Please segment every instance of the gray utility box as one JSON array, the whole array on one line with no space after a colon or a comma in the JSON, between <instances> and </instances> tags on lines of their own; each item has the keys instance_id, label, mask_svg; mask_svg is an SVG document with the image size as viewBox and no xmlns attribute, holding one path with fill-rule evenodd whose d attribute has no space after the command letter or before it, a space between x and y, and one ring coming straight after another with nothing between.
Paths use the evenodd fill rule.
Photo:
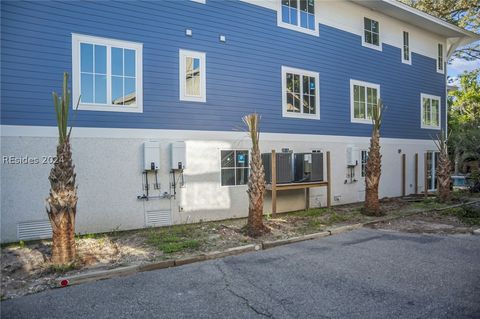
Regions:
<instances>
[{"instance_id":1,"label":"gray utility box","mask_svg":"<svg viewBox=\"0 0 480 319\"><path fill-rule=\"evenodd\" d=\"M294 156L294 182L304 182L323 181L323 153L317 152L311 153L296 153Z\"/></svg>"},{"instance_id":2,"label":"gray utility box","mask_svg":"<svg viewBox=\"0 0 480 319\"><path fill-rule=\"evenodd\" d=\"M294 178L293 173L293 154L289 152L287 153L276 153L276 180L277 184L282 184L289 183L293 182ZM265 175L265 180L267 184L271 184L271 170L272 172L271 163L271 153L263 153L261 156L264 167Z\"/></svg>"}]
</instances>

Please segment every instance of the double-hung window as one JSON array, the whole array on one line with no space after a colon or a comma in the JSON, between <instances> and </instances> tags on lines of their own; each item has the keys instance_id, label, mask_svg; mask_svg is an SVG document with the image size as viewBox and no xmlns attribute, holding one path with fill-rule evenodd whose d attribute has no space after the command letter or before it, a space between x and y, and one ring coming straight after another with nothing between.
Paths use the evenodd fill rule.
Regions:
<instances>
[{"instance_id":1,"label":"double-hung window","mask_svg":"<svg viewBox=\"0 0 480 319\"><path fill-rule=\"evenodd\" d=\"M80 96L79 110L105 111L134 112L143 112L142 73L142 44L125 41L73 34L72 39L72 64L73 102L74 108Z\"/></svg>"},{"instance_id":2,"label":"double-hung window","mask_svg":"<svg viewBox=\"0 0 480 319\"><path fill-rule=\"evenodd\" d=\"M431 129L440 129L440 107L441 97L437 96L425 94L421 93L421 127Z\"/></svg>"},{"instance_id":3,"label":"double-hung window","mask_svg":"<svg viewBox=\"0 0 480 319\"><path fill-rule=\"evenodd\" d=\"M315 72L282 66L282 113L284 117L294 117L312 119L319 119L319 74Z\"/></svg>"},{"instance_id":4,"label":"double-hung window","mask_svg":"<svg viewBox=\"0 0 480 319\"><path fill-rule=\"evenodd\" d=\"M362 44L367 47L379 50L382 50L381 45L380 39L380 35L379 22L375 20L365 17L364 18L364 25L363 40Z\"/></svg>"},{"instance_id":5,"label":"double-hung window","mask_svg":"<svg viewBox=\"0 0 480 319\"><path fill-rule=\"evenodd\" d=\"M438 51L437 62L437 72L442 73L444 73L444 57L443 48L443 44L439 43L438 42L437 53Z\"/></svg>"},{"instance_id":6,"label":"double-hung window","mask_svg":"<svg viewBox=\"0 0 480 319\"><path fill-rule=\"evenodd\" d=\"M286 28L311 34L318 35L318 27L315 21L315 0L282 0L280 4L280 11L278 15L278 25Z\"/></svg>"},{"instance_id":7,"label":"double-hung window","mask_svg":"<svg viewBox=\"0 0 480 319\"><path fill-rule=\"evenodd\" d=\"M198 102L206 102L206 70L205 53L179 49L179 74L180 84L179 82L180 90L180 100Z\"/></svg>"},{"instance_id":8,"label":"double-hung window","mask_svg":"<svg viewBox=\"0 0 480 319\"><path fill-rule=\"evenodd\" d=\"M227 186L244 185L248 183L249 168L249 155L248 150L221 150L221 186Z\"/></svg>"},{"instance_id":9,"label":"double-hung window","mask_svg":"<svg viewBox=\"0 0 480 319\"><path fill-rule=\"evenodd\" d=\"M411 56L409 36L409 32L403 31L403 37L402 56L402 62L407 64L411 64Z\"/></svg>"},{"instance_id":10,"label":"double-hung window","mask_svg":"<svg viewBox=\"0 0 480 319\"><path fill-rule=\"evenodd\" d=\"M365 123L372 124L372 115L373 107L376 106L380 97L380 86L377 84L354 80L350 80L351 102L351 122L360 123Z\"/></svg>"}]
</instances>

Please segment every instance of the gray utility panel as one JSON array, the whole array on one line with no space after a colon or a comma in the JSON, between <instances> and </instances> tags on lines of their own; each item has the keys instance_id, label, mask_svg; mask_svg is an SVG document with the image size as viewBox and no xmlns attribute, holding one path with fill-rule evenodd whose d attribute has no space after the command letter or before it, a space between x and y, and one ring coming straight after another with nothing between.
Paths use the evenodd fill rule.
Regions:
<instances>
[{"instance_id":1,"label":"gray utility panel","mask_svg":"<svg viewBox=\"0 0 480 319\"><path fill-rule=\"evenodd\" d=\"M294 178L293 165L293 155L290 151L286 153L276 153L276 178L277 184L285 183L289 183L293 182ZM270 184L271 182L272 170L271 165L271 153L262 153L262 160L264 167L265 175L265 179L266 183Z\"/></svg>"}]
</instances>

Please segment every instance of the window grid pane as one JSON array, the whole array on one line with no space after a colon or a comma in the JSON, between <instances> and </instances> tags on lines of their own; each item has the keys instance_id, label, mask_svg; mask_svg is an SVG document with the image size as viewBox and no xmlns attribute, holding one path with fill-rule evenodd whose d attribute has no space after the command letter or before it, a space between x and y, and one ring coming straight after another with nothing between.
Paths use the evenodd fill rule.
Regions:
<instances>
[{"instance_id":1,"label":"window grid pane","mask_svg":"<svg viewBox=\"0 0 480 319\"><path fill-rule=\"evenodd\" d=\"M248 183L249 163L248 150L221 150L221 186L228 186L243 185Z\"/></svg>"}]
</instances>

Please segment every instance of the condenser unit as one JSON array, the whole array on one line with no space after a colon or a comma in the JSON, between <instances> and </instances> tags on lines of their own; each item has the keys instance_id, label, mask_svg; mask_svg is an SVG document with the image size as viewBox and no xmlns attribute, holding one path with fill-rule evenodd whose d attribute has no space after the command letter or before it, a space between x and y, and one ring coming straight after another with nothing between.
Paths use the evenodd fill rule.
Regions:
<instances>
[{"instance_id":1,"label":"condenser unit","mask_svg":"<svg viewBox=\"0 0 480 319\"><path fill-rule=\"evenodd\" d=\"M276 153L276 183L281 184L289 183L293 182L293 161L291 151L286 153ZM262 160L264 167L265 175L265 179L266 183L271 184L272 169L271 164L272 153L262 153Z\"/></svg>"},{"instance_id":2,"label":"condenser unit","mask_svg":"<svg viewBox=\"0 0 480 319\"><path fill-rule=\"evenodd\" d=\"M319 181L323 181L323 153L317 152L311 153L296 153L294 156L294 168L295 166L294 174L294 178L295 182L304 182Z\"/></svg>"}]
</instances>

